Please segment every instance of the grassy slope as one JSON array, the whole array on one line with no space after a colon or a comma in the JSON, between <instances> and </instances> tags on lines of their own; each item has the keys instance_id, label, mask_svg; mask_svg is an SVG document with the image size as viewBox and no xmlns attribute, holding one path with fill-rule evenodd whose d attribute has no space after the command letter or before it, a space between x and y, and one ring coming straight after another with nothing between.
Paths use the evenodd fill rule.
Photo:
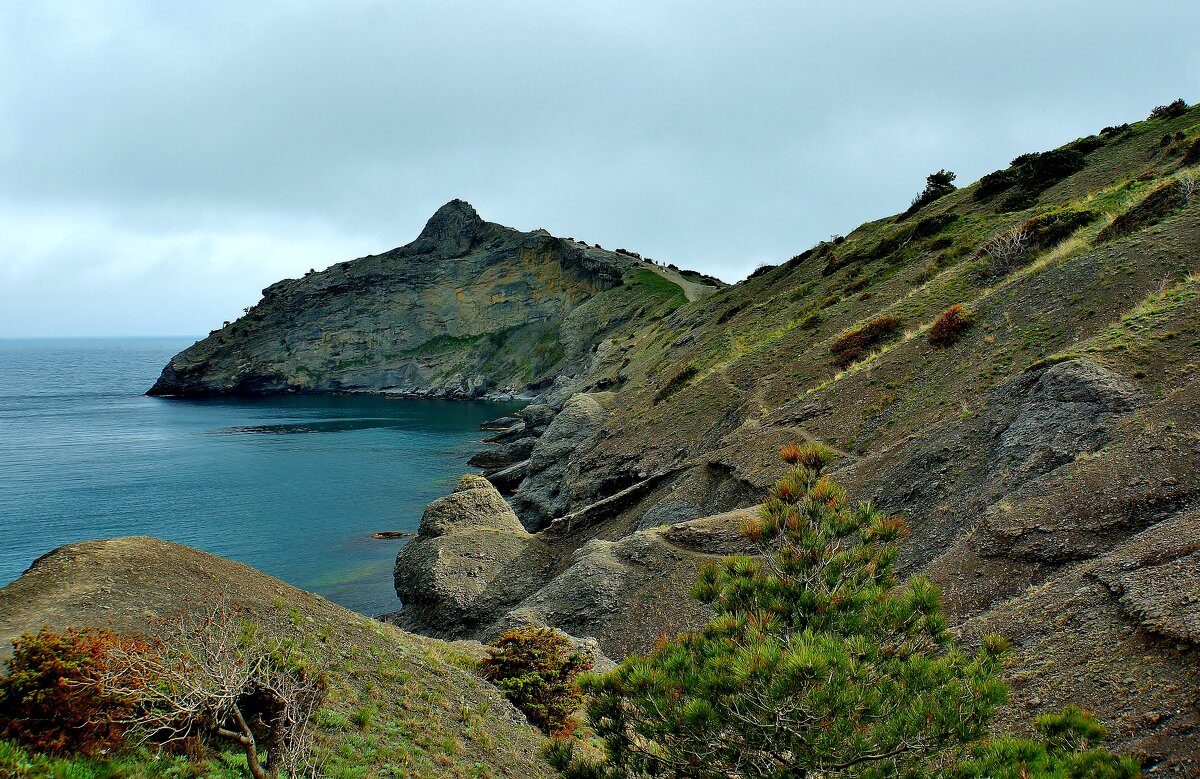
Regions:
<instances>
[{"instance_id":1,"label":"grassy slope","mask_svg":"<svg viewBox=\"0 0 1200 779\"><path fill-rule=\"evenodd\" d=\"M636 335L626 374L629 399L608 426L617 447L606 447L598 456L657 460L670 451L694 455L713 448L709 430L703 424L679 424L680 420L723 419L769 423L776 412L832 398L841 412L836 423L812 432L850 452L863 452L954 414L988 388L1051 355L1069 350L1118 322L1166 279L1169 287L1200 268L1194 249L1194 216L1182 211L1151 230L1096 245L1098 231L1155 187L1177 175L1181 153L1200 132L1200 108L1193 108L1183 118L1135 123L1130 132L1087 154L1087 168L1045 191L1034 207L1011 213L973 197L975 184L933 203L902 223L890 218L862 225L839 244L821 244L815 252L677 310L672 316ZM1101 218L1005 278L986 277L976 250L990 237L1056 207L1071 204L1099 211ZM829 346L839 335L884 314L901 317L904 335L845 371L836 367ZM940 352L925 344L924 333L941 310L962 302L975 312L980 325L962 346ZM935 233L875 258L878 246L922 220L941 215L957 218ZM664 386L687 371L687 392L671 392L670 402L653 402ZM1183 131L1187 140L1163 149L1161 136Z\"/></svg>"},{"instance_id":2,"label":"grassy slope","mask_svg":"<svg viewBox=\"0 0 1200 779\"><path fill-rule=\"evenodd\" d=\"M330 681L329 695L318 717L322 777L541 777L553 773L535 754L541 738L493 687L472 673L473 660L444 642L421 638L355 614L250 568L185 547L145 537L71 544L42 559L18 581L0 590L0 638L8 652L8 639L46 624L56 629L84 625L110 625L120 632L135 633L143 629L147 612L165 614L187 608L188 599L221 592L237 600L248 612L279 611L285 613L305 654L326 660ZM79 761L63 775L128 777L168 775L163 763L148 770L145 756L135 755L97 763ZM210 767L194 769L201 775L225 776L238 759L217 755ZM0 747L0 776L6 760L14 761L10 747ZM53 775L31 767L25 775Z\"/></svg>"}]
</instances>

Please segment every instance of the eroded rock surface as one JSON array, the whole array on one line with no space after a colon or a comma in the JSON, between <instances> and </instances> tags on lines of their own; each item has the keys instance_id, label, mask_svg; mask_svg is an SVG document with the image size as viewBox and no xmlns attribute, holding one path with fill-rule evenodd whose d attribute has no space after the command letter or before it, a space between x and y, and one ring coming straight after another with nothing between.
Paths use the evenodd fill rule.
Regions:
<instances>
[{"instance_id":1,"label":"eroded rock surface","mask_svg":"<svg viewBox=\"0 0 1200 779\"><path fill-rule=\"evenodd\" d=\"M494 486L481 476L464 475L454 492L431 503L423 514L417 536L398 553L394 571L395 590L404 605L399 624L428 633L458 638L474 636L474 630L545 583L550 573L553 557L547 547L528 533Z\"/></svg>"}]
</instances>

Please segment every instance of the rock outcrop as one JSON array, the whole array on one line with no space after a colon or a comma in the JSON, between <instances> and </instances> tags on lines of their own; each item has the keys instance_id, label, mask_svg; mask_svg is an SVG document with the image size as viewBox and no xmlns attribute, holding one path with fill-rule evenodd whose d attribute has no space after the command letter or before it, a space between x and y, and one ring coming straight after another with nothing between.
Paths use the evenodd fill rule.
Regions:
<instances>
[{"instance_id":1,"label":"rock outcrop","mask_svg":"<svg viewBox=\"0 0 1200 779\"><path fill-rule=\"evenodd\" d=\"M495 487L482 477L467 474L452 493L429 504L424 513L416 537L398 553L394 573L395 589L404 606L400 614L400 624L432 635L473 636L481 625L486 625L548 581L554 558L548 547L528 533Z\"/></svg>"}]
</instances>

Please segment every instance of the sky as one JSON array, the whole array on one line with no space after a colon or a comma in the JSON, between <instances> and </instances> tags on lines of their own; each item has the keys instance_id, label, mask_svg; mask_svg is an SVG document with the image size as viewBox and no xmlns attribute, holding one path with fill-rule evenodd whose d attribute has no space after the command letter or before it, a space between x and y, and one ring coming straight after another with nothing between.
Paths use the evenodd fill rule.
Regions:
<instances>
[{"instance_id":1,"label":"sky","mask_svg":"<svg viewBox=\"0 0 1200 779\"><path fill-rule=\"evenodd\" d=\"M352 0L156 2L0 0L0 337L202 335L258 300L261 289L276 280L408 243L440 205L456 197L470 201L485 219L527 230L539 228L707 272L731 282L868 220L903 210L932 170L950 168L964 185L1024 152L1048 149L1112 124L1143 119L1152 107L1179 98L1200 101L1200 4L1192 0L790 1L785 2Z\"/></svg>"}]
</instances>

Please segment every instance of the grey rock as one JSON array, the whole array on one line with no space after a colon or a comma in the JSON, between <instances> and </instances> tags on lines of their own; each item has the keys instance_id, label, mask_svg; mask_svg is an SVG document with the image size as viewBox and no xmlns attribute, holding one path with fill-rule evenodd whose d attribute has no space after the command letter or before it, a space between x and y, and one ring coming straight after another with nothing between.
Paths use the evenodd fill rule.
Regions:
<instances>
[{"instance_id":1,"label":"grey rock","mask_svg":"<svg viewBox=\"0 0 1200 779\"><path fill-rule=\"evenodd\" d=\"M395 619L403 627L437 636L472 637L475 626L492 621L503 609L520 601L548 579L553 556L546 546L525 531L498 491L482 476L464 475L454 492L431 503L424 513L417 537L403 548L397 556L394 572L395 589L404 606Z\"/></svg>"},{"instance_id":2,"label":"grey rock","mask_svg":"<svg viewBox=\"0 0 1200 779\"><path fill-rule=\"evenodd\" d=\"M469 532L481 528L520 534L525 530L513 511L489 481L482 477L468 474L461 477L456 488L451 494L431 502L425 509L418 530L418 536L427 539L455 533Z\"/></svg>"},{"instance_id":3,"label":"grey rock","mask_svg":"<svg viewBox=\"0 0 1200 779\"><path fill-rule=\"evenodd\" d=\"M572 496L565 489L574 464L571 457L577 452L586 452L593 438L599 431L607 414L605 404L613 402L611 393L578 394L571 397L537 440L529 459L529 472L514 500L514 505L528 528L537 530L565 512L579 496Z\"/></svg>"},{"instance_id":4,"label":"grey rock","mask_svg":"<svg viewBox=\"0 0 1200 779\"><path fill-rule=\"evenodd\" d=\"M474 455L467 463L473 467L488 468L502 468L524 460L529 459L535 446L535 439L531 437L524 437L508 443L499 445Z\"/></svg>"},{"instance_id":5,"label":"grey rock","mask_svg":"<svg viewBox=\"0 0 1200 779\"><path fill-rule=\"evenodd\" d=\"M1114 415L1127 413L1134 407L1136 390L1120 376L1092 363L1081 360L1071 360L1058 363L1045 370L1033 385L1015 417L999 437L995 452L996 460L1001 466L1025 472L1044 473L1073 460L1080 454L1097 450L1108 441L1108 431Z\"/></svg>"}]
</instances>

